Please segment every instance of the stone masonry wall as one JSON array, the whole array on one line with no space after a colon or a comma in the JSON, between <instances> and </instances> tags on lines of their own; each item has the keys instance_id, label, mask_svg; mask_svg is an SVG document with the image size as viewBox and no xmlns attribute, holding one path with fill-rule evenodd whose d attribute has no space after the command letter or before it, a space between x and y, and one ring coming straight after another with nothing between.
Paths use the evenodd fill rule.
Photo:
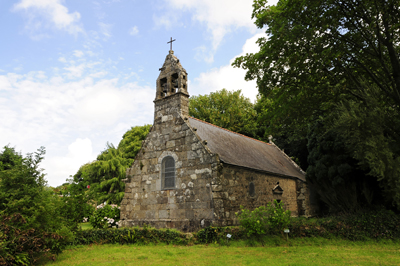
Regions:
<instances>
[{"instance_id":1,"label":"stone masonry wall","mask_svg":"<svg viewBox=\"0 0 400 266\"><path fill-rule=\"evenodd\" d=\"M121 204L121 218L123 226L140 226L146 224L159 228L176 228L182 231L194 231L201 227L211 225L214 219L214 212L211 197L211 181L217 174L217 155L212 155L200 141L196 134L186 123L178 111L181 104L186 100L182 94L176 94L164 99L156 101L155 123L147 137L143 143L142 148L138 154L132 167L127 170L127 176L125 196ZM162 190L161 173L161 164L164 156L172 156L175 160L176 175L175 184L175 189Z\"/></svg>"},{"instance_id":2,"label":"stone masonry wall","mask_svg":"<svg viewBox=\"0 0 400 266\"><path fill-rule=\"evenodd\" d=\"M212 180L212 192L214 204L215 220L214 224L220 226L236 225L237 223L235 212L239 211L241 205L248 209L253 209L260 206L264 206L276 199L281 200L284 204L285 208L290 210L293 216L298 216L297 191L296 180L288 178L278 177L255 171L245 168L226 164L222 164L219 170L220 174ZM249 195L249 182L253 182L255 190L254 196ZM279 181L279 186L283 189L282 193L274 193L273 190L277 185Z\"/></svg>"}]
</instances>

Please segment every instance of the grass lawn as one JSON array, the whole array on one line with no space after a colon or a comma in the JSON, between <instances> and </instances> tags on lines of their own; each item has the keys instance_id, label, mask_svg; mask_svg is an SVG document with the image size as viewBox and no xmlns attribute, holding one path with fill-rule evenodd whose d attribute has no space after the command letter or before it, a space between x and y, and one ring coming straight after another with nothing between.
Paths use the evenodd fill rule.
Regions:
<instances>
[{"instance_id":1,"label":"grass lawn","mask_svg":"<svg viewBox=\"0 0 400 266\"><path fill-rule=\"evenodd\" d=\"M93 229L92 225L88 222L86 223L79 223L79 227L80 226L82 230L86 230Z\"/></svg>"},{"instance_id":2,"label":"grass lawn","mask_svg":"<svg viewBox=\"0 0 400 266\"><path fill-rule=\"evenodd\" d=\"M314 239L293 239L283 245L277 246L270 242L262 247L245 247L246 243L242 241L233 242L230 246L208 245L181 246L165 245L149 245L145 246L133 245L96 245L75 247L60 254L55 262L50 261L44 262L40 265L230 265L346 265L400 265L400 242L385 241L375 242L355 242L340 240Z\"/></svg>"}]
</instances>

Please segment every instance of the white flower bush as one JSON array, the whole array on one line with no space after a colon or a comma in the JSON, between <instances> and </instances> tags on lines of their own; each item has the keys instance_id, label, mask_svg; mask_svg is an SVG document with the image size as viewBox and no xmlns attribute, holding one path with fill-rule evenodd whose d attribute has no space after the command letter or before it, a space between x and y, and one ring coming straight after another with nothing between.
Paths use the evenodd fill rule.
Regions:
<instances>
[{"instance_id":1,"label":"white flower bush","mask_svg":"<svg viewBox=\"0 0 400 266\"><path fill-rule=\"evenodd\" d=\"M119 224L118 222L120 218L120 208L116 205L112 204L108 204L105 202L96 207L96 209L92 216L90 218L90 223L92 224L93 228L118 228Z\"/></svg>"}]
</instances>

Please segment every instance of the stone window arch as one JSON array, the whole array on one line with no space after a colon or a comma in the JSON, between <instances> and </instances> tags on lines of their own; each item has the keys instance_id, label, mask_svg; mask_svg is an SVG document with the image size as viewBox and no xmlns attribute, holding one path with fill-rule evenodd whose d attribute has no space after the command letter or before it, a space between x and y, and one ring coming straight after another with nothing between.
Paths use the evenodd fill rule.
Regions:
<instances>
[{"instance_id":1,"label":"stone window arch","mask_svg":"<svg viewBox=\"0 0 400 266\"><path fill-rule=\"evenodd\" d=\"M161 172L162 188L165 189L174 189L175 187L176 180L176 176L175 159L171 156L167 156L163 158L161 165Z\"/></svg>"},{"instance_id":2,"label":"stone window arch","mask_svg":"<svg viewBox=\"0 0 400 266\"><path fill-rule=\"evenodd\" d=\"M175 189L178 185L179 186L178 182L180 182L178 176L178 170L182 167L182 163L176 153L172 151L165 151L158 157L158 161L155 169L159 172L159 178L157 182L159 182L158 189L165 190L171 189ZM165 184L165 163L167 159L167 157L171 157L173 159L174 163L174 187L169 187L170 184ZM167 178L168 180L168 175Z\"/></svg>"}]
</instances>

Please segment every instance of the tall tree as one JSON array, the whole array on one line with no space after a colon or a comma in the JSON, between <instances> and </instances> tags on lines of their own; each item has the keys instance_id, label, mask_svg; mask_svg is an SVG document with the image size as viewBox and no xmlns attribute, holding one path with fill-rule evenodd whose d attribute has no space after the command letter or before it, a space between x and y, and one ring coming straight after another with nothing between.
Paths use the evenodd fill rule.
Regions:
<instances>
[{"instance_id":1,"label":"tall tree","mask_svg":"<svg viewBox=\"0 0 400 266\"><path fill-rule=\"evenodd\" d=\"M25 228L33 228L43 230L49 232L55 232L66 226L72 226L65 218L61 216L59 210L62 204L58 197L54 195L52 191L46 187L45 175L39 166L44 158L45 148L42 147L33 153L29 153L25 156L15 151L15 149L6 145L0 153L0 216L10 216L16 214L20 214L26 221Z\"/></svg>"},{"instance_id":2,"label":"tall tree","mask_svg":"<svg viewBox=\"0 0 400 266\"><path fill-rule=\"evenodd\" d=\"M189 114L194 117L232 131L240 133L252 137L256 137L257 133L256 112L254 108L254 104L247 98L242 95L240 90L232 92L225 89L216 92L212 92L208 95L202 95L190 97Z\"/></svg>"},{"instance_id":3,"label":"tall tree","mask_svg":"<svg viewBox=\"0 0 400 266\"><path fill-rule=\"evenodd\" d=\"M343 94L364 101L364 91L368 89L369 85L374 84L387 99L387 104L400 106L400 61L399 57L400 27L398 20L400 16L400 0L379 1L373 0L338 0L316 1L282 0L275 6L267 6L267 0L254 0L252 17L259 28L267 26L266 31L268 38L260 38L258 42L260 49L259 53L245 55L236 59L233 65L247 69L246 80L256 79L261 94L274 98L276 103L272 117L272 127L279 129L283 124L287 127L294 126L296 132L300 128L304 136L307 129L304 125L313 114L326 110L330 111L333 103L337 102Z\"/></svg>"},{"instance_id":4,"label":"tall tree","mask_svg":"<svg viewBox=\"0 0 400 266\"><path fill-rule=\"evenodd\" d=\"M42 205L47 204L45 188L46 182L44 178L45 175L39 167L40 162L43 160L45 152L44 146L42 147L34 154L27 154L25 157L15 151L15 149L7 146L6 145L0 155L0 214L9 215L16 213L20 213L22 215L32 223L41 223L35 220L41 220L41 215L37 215L38 213L43 212Z\"/></svg>"},{"instance_id":5,"label":"tall tree","mask_svg":"<svg viewBox=\"0 0 400 266\"><path fill-rule=\"evenodd\" d=\"M346 144L346 139L334 129L327 129L325 124L330 122L320 118L309 127L307 147L309 151L308 159L309 163L307 170L307 180L319 194L321 199L327 206L326 211L333 212L353 212L363 208L369 208L372 204L382 204L382 194L379 188L377 179L367 175L367 172L357 167L358 161L352 157L351 151Z\"/></svg>"},{"instance_id":6,"label":"tall tree","mask_svg":"<svg viewBox=\"0 0 400 266\"><path fill-rule=\"evenodd\" d=\"M280 0L276 6L267 6L267 0L254 0L252 17L259 28L267 26L266 31L268 37L257 40L261 51L237 58L232 65L247 69L246 80L256 79L261 94L270 100L265 118L269 121L266 134L290 136L291 139L306 139L309 126L314 124L317 119L324 117L330 123L324 128L345 137L343 142L352 157L358 161L358 167L376 178L389 199L400 208L400 186L399 182L400 142L399 128L400 124L400 36L400 0L347 0L343 1L335 0L318 1Z\"/></svg>"}]
</instances>

